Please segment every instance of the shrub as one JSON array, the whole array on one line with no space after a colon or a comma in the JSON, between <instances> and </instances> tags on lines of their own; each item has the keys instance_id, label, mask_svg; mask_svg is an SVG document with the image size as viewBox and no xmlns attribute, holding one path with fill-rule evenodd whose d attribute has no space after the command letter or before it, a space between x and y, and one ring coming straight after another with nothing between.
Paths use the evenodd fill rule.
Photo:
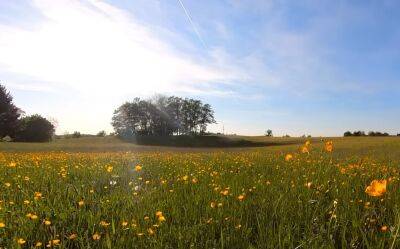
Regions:
<instances>
[{"instance_id":1,"label":"shrub","mask_svg":"<svg viewBox=\"0 0 400 249\"><path fill-rule=\"evenodd\" d=\"M74 133L73 131L72 138L80 138L82 136L80 132L76 131Z\"/></svg>"},{"instance_id":2,"label":"shrub","mask_svg":"<svg viewBox=\"0 0 400 249\"><path fill-rule=\"evenodd\" d=\"M106 132L103 130L99 132L98 132L96 136L101 137L105 137L106 136Z\"/></svg>"},{"instance_id":3,"label":"shrub","mask_svg":"<svg viewBox=\"0 0 400 249\"><path fill-rule=\"evenodd\" d=\"M37 115L28 116L21 118L20 123L20 128L17 135L17 141L32 142L47 142L51 140L54 134L55 130L54 125L49 121L41 116L36 114Z\"/></svg>"}]
</instances>

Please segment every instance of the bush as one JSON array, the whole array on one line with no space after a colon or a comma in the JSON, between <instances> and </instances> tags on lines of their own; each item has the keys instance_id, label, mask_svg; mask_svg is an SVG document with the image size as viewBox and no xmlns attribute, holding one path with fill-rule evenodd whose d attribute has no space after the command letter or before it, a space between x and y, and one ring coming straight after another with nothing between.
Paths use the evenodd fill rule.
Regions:
<instances>
[{"instance_id":1,"label":"bush","mask_svg":"<svg viewBox=\"0 0 400 249\"><path fill-rule=\"evenodd\" d=\"M105 137L106 136L106 132L104 130L99 132L98 132L96 136L99 137Z\"/></svg>"},{"instance_id":2,"label":"bush","mask_svg":"<svg viewBox=\"0 0 400 249\"><path fill-rule=\"evenodd\" d=\"M72 138L80 138L82 136L80 132L76 131L74 133L73 131Z\"/></svg>"},{"instance_id":3,"label":"bush","mask_svg":"<svg viewBox=\"0 0 400 249\"><path fill-rule=\"evenodd\" d=\"M35 114L37 115L28 116L21 118L20 123L20 128L17 135L17 141L30 142L47 142L51 140L54 134L55 130L54 125L49 121L45 118L41 117L42 116Z\"/></svg>"},{"instance_id":4,"label":"bush","mask_svg":"<svg viewBox=\"0 0 400 249\"><path fill-rule=\"evenodd\" d=\"M350 131L346 131L344 134L344 137L352 136L352 133Z\"/></svg>"}]
</instances>

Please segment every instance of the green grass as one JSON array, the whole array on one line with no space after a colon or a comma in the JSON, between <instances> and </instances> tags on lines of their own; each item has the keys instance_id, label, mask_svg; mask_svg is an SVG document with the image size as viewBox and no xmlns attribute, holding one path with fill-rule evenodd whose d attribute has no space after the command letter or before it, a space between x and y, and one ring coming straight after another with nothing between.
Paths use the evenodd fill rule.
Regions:
<instances>
[{"instance_id":1,"label":"green grass","mask_svg":"<svg viewBox=\"0 0 400 249\"><path fill-rule=\"evenodd\" d=\"M395 137L383 138L332 138L334 145L334 153L325 152L320 138L313 139L309 155L299 153L299 143L305 139L288 139L257 137L247 139L266 142L286 143L287 145L252 148L212 149L201 149L140 146L122 142L113 138L88 138L60 140L47 144L28 144L2 143L0 157L0 222L6 226L0 229L0 248L33 248L38 241L45 247L52 240L60 240L60 248L400 248L400 239L395 237L400 225L400 196L399 187L400 139ZM387 191L382 197L371 197L365 193L365 189L373 179L390 179ZM156 211L162 211L165 221L159 222ZM295 155L293 160L286 162L284 158L287 153ZM38 215L37 220L26 217L27 213ZM135 165L142 165L142 171L135 171ZM41 192L42 198L34 198L36 192ZM27 242L21 245L16 242L20 238ZM94 233L102 237L98 240L93 239ZM51 221L50 225L43 224L43 220ZM387 231L381 231L382 226L388 226ZM76 238L70 239L70 234L76 234ZM80 207L79 201L85 202ZM244 200L237 199L242 195Z\"/></svg>"}]
</instances>

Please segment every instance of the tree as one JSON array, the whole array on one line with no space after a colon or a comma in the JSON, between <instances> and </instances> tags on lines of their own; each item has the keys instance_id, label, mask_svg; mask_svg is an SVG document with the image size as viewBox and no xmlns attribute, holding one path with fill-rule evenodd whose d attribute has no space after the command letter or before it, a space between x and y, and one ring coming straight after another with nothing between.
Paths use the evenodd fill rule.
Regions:
<instances>
[{"instance_id":1,"label":"tree","mask_svg":"<svg viewBox=\"0 0 400 249\"><path fill-rule=\"evenodd\" d=\"M17 141L30 142L47 142L51 140L54 134L55 130L54 125L49 121L41 116L36 114L37 115L28 116L21 118L20 123L20 128L17 134Z\"/></svg>"},{"instance_id":2,"label":"tree","mask_svg":"<svg viewBox=\"0 0 400 249\"><path fill-rule=\"evenodd\" d=\"M344 134L344 137L352 136L352 133L350 131L346 131Z\"/></svg>"},{"instance_id":3,"label":"tree","mask_svg":"<svg viewBox=\"0 0 400 249\"><path fill-rule=\"evenodd\" d=\"M200 134L204 134L206 131L208 123L209 124L216 123L214 116L214 112L209 104L206 104L201 107L201 109L199 122L200 130Z\"/></svg>"},{"instance_id":4,"label":"tree","mask_svg":"<svg viewBox=\"0 0 400 249\"><path fill-rule=\"evenodd\" d=\"M204 134L208 124L215 123L214 112L209 104L203 104L200 100L188 99L184 99L174 96L170 97L161 95L158 95L149 100L143 100L139 98L135 98L132 102L126 102L115 110L112 120L112 124L116 133L121 137L127 138L131 138L137 135L166 136L185 134Z\"/></svg>"},{"instance_id":5,"label":"tree","mask_svg":"<svg viewBox=\"0 0 400 249\"><path fill-rule=\"evenodd\" d=\"M101 131L100 131L95 135L98 137L104 137L108 134L103 130Z\"/></svg>"},{"instance_id":6,"label":"tree","mask_svg":"<svg viewBox=\"0 0 400 249\"><path fill-rule=\"evenodd\" d=\"M271 129L268 129L265 134L265 136L272 137L273 136L272 131Z\"/></svg>"},{"instance_id":7,"label":"tree","mask_svg":"<svg viewBox=\"0 0 400 249\"><path fill-rule=\"evenodd\" d=\"M71 136L73 138L78 138L82 137L81 133L78 131L74 131Z\"/></svg>"},{"instance_id":8,"label":"tree","mask_svg":"<svg viewBox=\"0 0 400 249\"><path fill-rule=\"evenodd\" d=\"M7 136L14 138L17 132L19 123L19 118L22 113L22 111L13 104L13 98L3 85L0 85L0 138Z\"/></svg>"}]
</instances>

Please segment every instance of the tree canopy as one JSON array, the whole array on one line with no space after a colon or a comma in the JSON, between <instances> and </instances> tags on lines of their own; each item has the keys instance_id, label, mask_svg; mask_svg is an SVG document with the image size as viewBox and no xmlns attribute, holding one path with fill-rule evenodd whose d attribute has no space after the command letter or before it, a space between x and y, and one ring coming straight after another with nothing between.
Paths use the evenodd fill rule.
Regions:
<instances>
[{"instance_id":1,"label":"tree canopy","mask_svg":"<svg viewBox=\"0 0 400 249\"><path fill-rule=\"evenodd\" d=\"M132 101L123 104L115 110L112 120L112 125L115 131L119 136L126 137L130 137L138 135L167 136L171 135L192 134L205 134L208 125L216 122L214 118L214 112L209 104L204 104L199 100L188 98L182 98L174 96L157 96L152 99L146 100L136 98Z\"/></svg>"},{"instance_id":2,"label":"tree canopy","mask_svg":"<svg viewBox=\"0 0 400 249\"><path fill-rule=\"evenodd\" d=\"M3 85L0 84L0 138L2 138L6 136L15 137L18 128L19 120L18 120L22 112L20 109L15 106L13 102L13 98Z\"/></svg>"},{"instance_id":3,"label":"tree canopy","mask_svg":"<svg viewBox=\"0 0 400 249\"><path fill-rule=\"evenodd\" d=\"M28 116L21 118L20 123L20 128L17 134L17 140L27 142L47 142L51 140L54 134L55 130L54 125L49 121L41 116L36 114L37 115Z\"/></svg>"}]
</instances>

